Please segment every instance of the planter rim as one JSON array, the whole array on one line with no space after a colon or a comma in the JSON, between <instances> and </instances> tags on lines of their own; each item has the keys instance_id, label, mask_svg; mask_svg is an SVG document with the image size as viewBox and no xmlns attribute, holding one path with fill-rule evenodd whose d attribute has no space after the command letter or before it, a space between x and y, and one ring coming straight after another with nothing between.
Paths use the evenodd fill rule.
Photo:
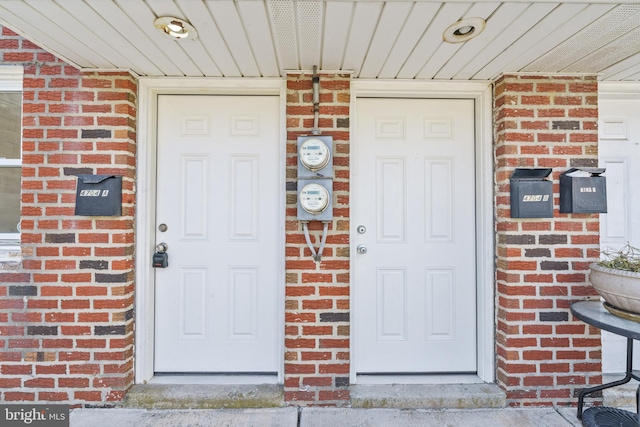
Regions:
<instances>
[{"instance_id":1,"label":"planter rim","mask_svg":"<svg viewBox=\"0 0 640 427\"><path fill-rule=\"evenodd\" d=\"M635 272L609 268L599 265L596 263L591 263L589 266L591 270L593 270L605 273L622 276L629 277L640 278L640 272Z\"/></svg>"}]
</instances>

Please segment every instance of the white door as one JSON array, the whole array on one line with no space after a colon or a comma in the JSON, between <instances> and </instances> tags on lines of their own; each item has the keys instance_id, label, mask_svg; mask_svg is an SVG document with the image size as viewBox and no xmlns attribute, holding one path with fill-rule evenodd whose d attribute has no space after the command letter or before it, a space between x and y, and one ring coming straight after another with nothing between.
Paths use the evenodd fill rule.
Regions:
<instances>
[{"instance_id":1,"label":"white door","mask_svg":"<svg viewBox=\"0 0 640 427\"><path fill-rule=\"evenodd\" d=\"M278 269L280 264L278 245L280 197L279 186L279 98L274 96L204 96L160 95L158 101L157 193L156 241L168 244L169 267L155 269L155 372L277 372L279 365Z\"/></svg>"},{"instance_id":2,"label":"white door","mask_svg":"<svg viewBox=\"0 0 640 427\"><path fill-rule=\"evenodd\" d=\"M357 107L356 187L353 194L356 210L353 227L365 226L354 234L353 243L367 248L367 253L356 255L356 308L355 357L357 373L399 373L476 372L476 305L474 127L474 102L470 100L400 99L358 99Z\"/></svg>"},{"instance_id":3,"label":"white door","mask_svg":"<svg viewBox=\"0 0 640 427\"><path fill-rule=\"evenodd\" d=\"M606 168L607 198L607 214L600 214L601 248L616 249L628 244L640 249L640 199L637 192L640 187L640 99L599 99L599 166ZM603 357L603 373L625 372L626 338L602 331ZM640 365L640 346L636 343L634 352L635 366Z\"/></svg>"}]
</instances>

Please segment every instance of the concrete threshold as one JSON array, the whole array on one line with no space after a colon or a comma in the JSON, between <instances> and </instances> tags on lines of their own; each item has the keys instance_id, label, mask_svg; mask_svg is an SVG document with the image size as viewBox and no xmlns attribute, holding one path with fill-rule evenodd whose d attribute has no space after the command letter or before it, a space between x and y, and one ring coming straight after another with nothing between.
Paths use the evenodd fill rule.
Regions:
<instances>
[{"instance_id":1,"label":"concrete threshold","mask_svg":"<svg viewBox=\"0 0 640 427\"><path fill-rule=\"evenodd\" d=\"M126 408L151 409L233 409L256 408L272 408L285 406L283 386L279 385L267 384L251 385L176 384L146 384L133 386L126 395L123 405Z\"/></svg>"},{"instance_id":2,"label":"concrete threshold","mask_svg":"<svg viewBox=\"0 0 640 427\"><path fill-rule=\"evenodd\" d=\"M350 387L351 403L352 408L386 408L409 409L467 409L490 408L504 408L506 404L506 396L503 390L494 384L482 383L478 384L409 384L387 385L355 385Z\"/></svg>"},{"instance_id":3,"label":"concrete threshold","mask_svg":"<svg viewBox=\"0 0 640 427\"><path fill-rule=\"evenodd\" d=\"M146 384L132 386L123 403L124 408L147 409L232 409L285 407L283 386L271 384L249 385L240 384L232 385L202 384ZM387 385L355 385L350 387L351 408L437 409L477 409L502 408L506 407L506 395L496 384L409 384Z\"/></svg>"}]
</instances>

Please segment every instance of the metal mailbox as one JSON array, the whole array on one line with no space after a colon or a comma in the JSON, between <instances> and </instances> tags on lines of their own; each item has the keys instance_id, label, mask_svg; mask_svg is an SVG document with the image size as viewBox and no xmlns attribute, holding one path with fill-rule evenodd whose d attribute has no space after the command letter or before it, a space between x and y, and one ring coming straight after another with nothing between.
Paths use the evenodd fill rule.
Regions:
<instances>
[{"instance_id":1,"label":"metal mailbox","mask_svg":"<svg viewBox=\"0 0 640 427\"><path fill-rule=\"evenodd\" d=\"M549 168L526 169L518 168L513 173L510 179L510 196L511 218L553 218L553 183L547 179L552 170Z\"/></svg>"},{"instance_id":2,"label":"metal mailbox","mask_svg":"<svg viewBox=\"0 0 640 427\"><path fill-rule=\"evenodd\" d=\"M77 175L78 179L76 195L76 199L75 214L86 216L120 216L122 211L122 176L110 175Z\"/></svg>"},{"instance_id":3,"label":"metal mailbox","mask_svg":"<svg viewBox=\"0 0 640 427\"><path fill-rule=\"evenodd\" d=\"M601 175L605 172L605 168L571 168L560 175L560 213L607 213L606 185L606 178Z\"/></svg>"}]
</instances>

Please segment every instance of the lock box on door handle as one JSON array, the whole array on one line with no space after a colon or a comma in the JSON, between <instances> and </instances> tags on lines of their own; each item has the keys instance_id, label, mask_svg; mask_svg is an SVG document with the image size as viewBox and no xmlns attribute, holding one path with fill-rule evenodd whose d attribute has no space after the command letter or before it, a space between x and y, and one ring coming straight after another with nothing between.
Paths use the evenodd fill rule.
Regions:
<instances>
[{"instance_id":1,"label":"lock box on door handle","mask_svg":"<svg viewBox=\"0 0 640 427\"><path fill-rule=\"evenodd\" d=\"M169 264L168 263L168 252L167 254L168 246L166 243L163 242L156 245L156 251L152 259L152 268L167 268Z\"/></svg>"}]
</instances>

